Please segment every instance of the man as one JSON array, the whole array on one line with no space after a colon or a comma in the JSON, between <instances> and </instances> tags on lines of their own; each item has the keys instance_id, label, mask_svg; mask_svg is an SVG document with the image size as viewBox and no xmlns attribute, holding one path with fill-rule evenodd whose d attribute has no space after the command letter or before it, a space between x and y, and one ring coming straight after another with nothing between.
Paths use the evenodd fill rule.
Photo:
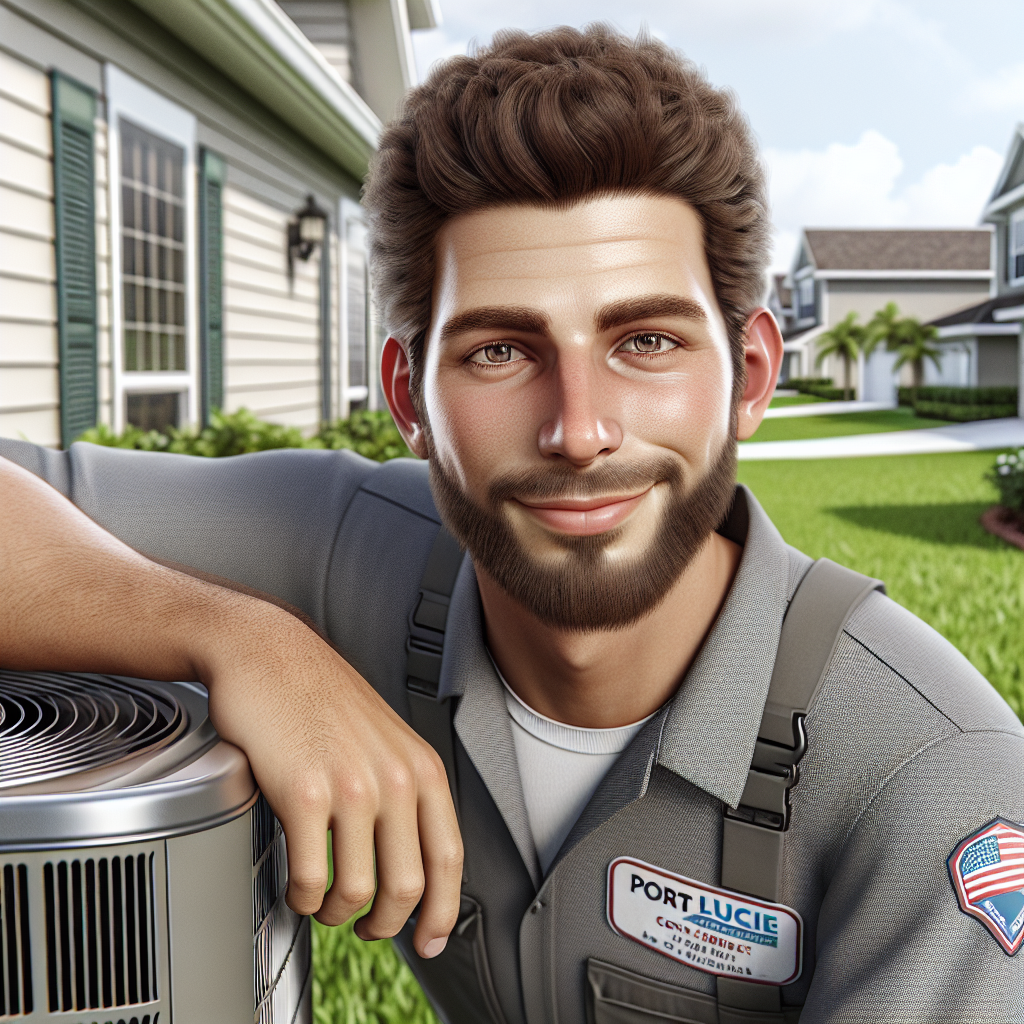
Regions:
<instances>
[{"instance_id":1,"label":"man","mask_svg":"<svg viewBox=\"0 0 1024 1024\"><path fill-rule=\"evenodd\" d=\"M759 304L769 229L763 175L749 131L731 99L661 44L597 29L499 35L489 48L436 69L385 134L368 190L376 280L390 334L383 356L383 386L397 424L422 463L369 464L346 453L280 452L215 461L78 447L67 457L10 442L1 450L64 490L99 526L16 466L3 467L5 551L0 636L6 666L90 669L204 681L220 733L243 747L288 836L292 906L337 924L377 893L361 937L394 935L444 1018L460 1022L765 1021L1007 1021L1024 1019L1024 971L1016 950L1024 795L1019 777L1024 729L957 651L865 582L841 632L815 633L809 559L785 545L750 493L735 487L735 441L753 435L771 398L783 347L775 322ZM768 738L766 702L786 617L786 651L825 650L823 682L782 740ZM342 655L270 603L186 577L121 544L269 593L306 611ZM784 795L779 814L757 812L752 787L766 755L790 760L760 781ZM332 827L336 881L324 900L323 833ZM470 555L464 559L437 526L442 520Z\"/></svg>"}]
</instances>

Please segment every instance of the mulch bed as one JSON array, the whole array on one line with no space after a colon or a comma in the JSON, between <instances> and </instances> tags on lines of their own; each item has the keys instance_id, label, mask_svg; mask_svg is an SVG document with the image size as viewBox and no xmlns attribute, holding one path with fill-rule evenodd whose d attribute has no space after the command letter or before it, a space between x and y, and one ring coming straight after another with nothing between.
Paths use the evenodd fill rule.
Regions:
<instances>
[{"instance_id":1,"label":"mulch bed","mask_svg":"<svg viewBox=\"0 0 1024 1024\"><path fill-rule=\"evenodd\" d=\"M981 516L980 523L986 531L1012 545L1024 550L1024 532L1019 521L1009 509L998 505L990 508Z\"/></svg>"}]
</instances>

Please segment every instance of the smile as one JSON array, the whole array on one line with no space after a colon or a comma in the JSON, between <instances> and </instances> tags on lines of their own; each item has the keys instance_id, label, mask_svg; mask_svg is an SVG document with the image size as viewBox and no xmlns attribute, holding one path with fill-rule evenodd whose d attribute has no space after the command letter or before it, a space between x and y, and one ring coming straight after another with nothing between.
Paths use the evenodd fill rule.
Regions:
<instances>
[{"instance_id":1,"label":"smile","mask_svg":"<svg viewBox=\"0 0 1024 1024\"><path fill-rule=\"evenodd\" d=\"M550 529L563 533L578 536L596 535L613 529L624 521L650 492L649 488L638 494L626 497L610 496L578 499L566 498L543 501L529 501L520 499L516 502L536 519Z\"/></svg>"}]
</instances>

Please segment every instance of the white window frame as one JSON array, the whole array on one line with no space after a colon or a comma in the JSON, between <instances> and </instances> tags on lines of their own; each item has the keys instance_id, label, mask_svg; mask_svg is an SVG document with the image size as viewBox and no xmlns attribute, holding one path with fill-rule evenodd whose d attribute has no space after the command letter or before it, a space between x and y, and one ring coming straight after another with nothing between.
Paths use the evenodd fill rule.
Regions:
<instances>
[{"instance_id":1,"label":"white window frame","mask_svg":"<svg viewBox=\"0 0 1024 1024\"><path fill-rule=\"evenodd\" d=\"M1016 257L1024 253L1024 207L1012 212L1007 220L1007 247L1008 255L1007 276L1009 284L1016 285L1024 282L1024 275L1014 276Z\"/></svg>"},{"instance_id":2,"label":"white window frame","mask_svg":"<svg viewBox=\"0 0 1024 1024\"><path fill-rule=\"evenodd\" d=\"M112 64L106 64L105 71L108 129L108 191L111 269L111 321L113 406L112 410L113 430L118 433L125 429L128 393L176 392L180 394L180 421L182 425L199 421L198 274L196 247L197 200L196 181L196 117ZM185 249L185 283L186 371L125 371L123 347L120 122L121 116L157 136L182 147L184 154L183 178L185 195L184 241Z\"/></svg>"},{"instance_id":3,"label":"white window frame","mask_svg":"<svg viewBox=\"0 0 1024 1024\"><path fill-rule=\"evenodd\" d=\"M366 385L350 385L349 380L349 308L348 278L351 249L356 245L354 227L358 226L365 232L367 225L366 215L359 203L343 197L339 204L339 287L340 307L338 341L339 359L339 413L342 418L349 416L351 403L366 400L368 410L379 408L379 362L381 354L375 344L375 313L367 272L365 297L366 321ZM365 245L359 245L365 259L369 258Z\"/></svg>"}]
</instances>

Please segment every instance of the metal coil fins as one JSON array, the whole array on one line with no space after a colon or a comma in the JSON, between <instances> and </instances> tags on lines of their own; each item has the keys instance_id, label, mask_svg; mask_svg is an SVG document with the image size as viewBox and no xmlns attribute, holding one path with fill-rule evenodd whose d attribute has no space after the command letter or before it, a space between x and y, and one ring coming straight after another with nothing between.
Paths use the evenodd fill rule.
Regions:
<instances>
[{"instance_id":1,"label":"metal coil fins","mask_svg":"<svg viewBox=\"0 0 1024 1024\"><path fill-rule=\"evenodd\" d=\"M173 742L188 727L188 714L173 694L153 684L101 675L0 670L0 790L49 780L113 765L126 759L153 752Z\"/></svg>"}]
</instances>

